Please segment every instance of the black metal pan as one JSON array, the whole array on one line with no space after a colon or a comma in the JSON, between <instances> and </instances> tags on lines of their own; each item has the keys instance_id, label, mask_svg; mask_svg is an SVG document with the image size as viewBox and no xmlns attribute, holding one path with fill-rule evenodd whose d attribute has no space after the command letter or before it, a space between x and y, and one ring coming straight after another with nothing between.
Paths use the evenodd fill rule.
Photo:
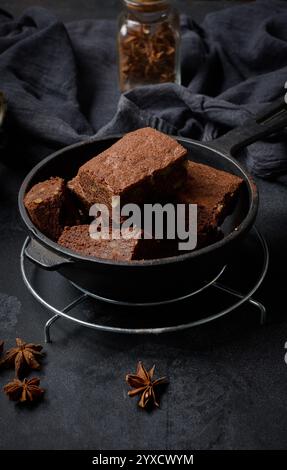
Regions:
<instances>
[{"instance_id":1,"label":"black metal pan","mask_svg":"<svg viewBox=\"0 0 287 470\"><path fill-rule=\"evenodd\" d=\"M75 175L80 165L113 144L121 135L98 139L94 138L65 148L53 154L42 161L26 176L19 193L19 209L31 239L26 249L26 255L35 263L48 270L55 270L82 289L94 295L111 301L126 303L152 303L187 295L192 290L210 281L232 257L242 239L248 232L254 223L258 208L258 193L255 183L245 170L231 155L239 149L257 140L270 135L287 126L287 110L283 99L267 109L255 119L250 119L244 126L234 129L219 139L206 143L199 142L176 136L177 141L188 149L188 158L238 175L244 179L244 187L235 209L223 226L224 235L223 239L207 247L188 253L169 258L128 262L114 261L88 257L75 253L56 244L41 233L32 223L23 204L24 195L31 186L38 182L57 175L69 179Z\"/></svg>"}]
</instances>

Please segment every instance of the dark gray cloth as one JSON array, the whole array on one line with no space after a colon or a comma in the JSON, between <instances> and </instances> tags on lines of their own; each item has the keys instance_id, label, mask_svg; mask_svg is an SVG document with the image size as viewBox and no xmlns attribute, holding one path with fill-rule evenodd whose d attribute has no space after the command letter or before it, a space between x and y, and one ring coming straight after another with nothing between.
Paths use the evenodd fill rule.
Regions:
<instances>
[{"instance_id":1,"label":"dark gray cloth","mask_svg":"<svg viewBox=\"0 0 287 470\"><path fill-rule=\"evenodd\" d=\"M164 131L197 139L209 140L236 126L243 124L246 119L283 94L287 75L287 4L285 0L258 0L253 3L227 9L207 16L200 27L186 17L182 17L182 86L168 84L139 88L120 96L117 83L116 46L116 22L88 20L63 25L48 11L38 8L30 8L18 21L0 10L0 87L7 96L9 125L13 126L14 137L22 141L27 151L37 151L39 159L53 149L89 138L95 134L102 135L128 131L140 127L150 125ZM287 170L287 151L286 132L267 141L251 145L246 155L246 162L250 170L260 176L269 176Z\"/></svg>"}]
</instances>

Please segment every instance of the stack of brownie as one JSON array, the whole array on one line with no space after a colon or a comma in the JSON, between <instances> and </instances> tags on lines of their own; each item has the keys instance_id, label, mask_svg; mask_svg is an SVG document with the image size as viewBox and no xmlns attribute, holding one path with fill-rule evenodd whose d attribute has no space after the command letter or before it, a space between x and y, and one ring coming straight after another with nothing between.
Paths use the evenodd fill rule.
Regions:
<instances>
[{"instance_id":1,"label":"stack of brownie","mask_svg":"<svg viewBox=\"0 0 287 470\"><path fill-rule=\"evenodd\" d=\"M70 250L86 255L109 259L128 260L157 258L177 254L177 242L168 240L145 239L140 229L137 237L119 237L115 239L90 236L89 209L95 203L106 205L111 212L113 196L120 196L121 205L133 203L141 206L146 203L169 202L198 205L198 247L212 243L218 239L220 225L230 210L242 183L241 178L205 165L186 160L187 150L169 136L150 128L144 128L127 134L107 150L96 156L80 167L76 176L66 183L62 178L53 177L32 187L26 195L24 203L34 225L48 237Z\"/></svg>"}]
</instances>

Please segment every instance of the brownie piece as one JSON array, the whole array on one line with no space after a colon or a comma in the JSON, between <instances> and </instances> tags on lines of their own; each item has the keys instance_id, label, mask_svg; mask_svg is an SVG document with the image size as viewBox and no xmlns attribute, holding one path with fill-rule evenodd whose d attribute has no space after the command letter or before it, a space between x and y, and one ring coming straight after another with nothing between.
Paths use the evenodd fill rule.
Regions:
<instances>
[{"instance_id":1,"label":"brownie piece","mask_svg":"<svg viewBox=\"0 0 287 470\"><path fill-rule=\"evenodd\" d=\"M111 208L112 196L120 196L122 205L130 202L140 204L149 200L157 200L160 195L166 196L173 194L186 175L184 162L187 151L172 138L151 128L143 128L127 134L121 139L108 149L84 164L79 170L79 180L86 199L91 203L102 203Z\"/></svg>"},{"instance_id":2,"label":"brownie piece","mask_svg":"<svg viewBox=\"0 0 287 470\"><path fill-rule=\"evenodd\" d=\"M236 197L243 183L243 179L237 176L221 170L216 169L207 165L196 163L189 160L186 165L187 171L187 180L184 187L178 192L177 196L178 202L190 204L197 204L202 213L202 220L210 224L218 226L222 223L224 219L232 209Z\"/></svg>"},{"instance_id":3,"label":"brownie piece","mask_svg":"<svg viewBox=\"0 0 287 470\"><path fill-rule=\"evenodd\" d=\"M89 219L89 212L91 207L93 203L87 199L83 190L80 183L78 175L71 180L67 183L67 187L70 193L82 216L82 225L87 223L91 220L91 216ZM120 224L122 224L128 217L120 216ZM110 215L110 227L112 227L112 223L111 212ZM70 223L65 225L71 225ZM74 225L79 225L77 224L71 224Z\"/></svg>"},{"instance_id":4,"label":"brownie piece","mask_svg":"<svg viewBox=\"0 0 287 470\"><path fill-rule=\"evenodd\" d=\"M186 166L187 170L187 180L183 188L177 194L177 203L194 204L198 204L198 245L203 246L217 240L222 237L222 233L217 229L231 211L237 196L243 183L243 179L239 177L221 170L206 165L188 161Z\"/></svg>"},{"instance_id":5,"label":"brownie piece","mask_svg":"<svg viewBox=\"0 0 287 470\"><path fill-rule=\"evenodd\" d=\"M53 177L48 180L36 184L29 190L24 199L24 204L34 225L43 233L48 237L55 241L58 239L65 226L70 225L74 226L83 223L84 217L80 210L76 206L66 188L64 180L58 177Z\"/></svg>"},{"instance_id":6,"label":"brownie piece","mask_svg":"<svg viewBox=\"0 0 287 470\"><path fill-rule=\"evenodd\" d=\"M89 200L84 191L80 183L79 177L77 176L72 179L72 180L68 181L67 186L67 187L71 194L74 198L76 204L78 204L79 208L89 214L89 210L92 205L93 205L93 201Z\"/></svg>"},{"instance_id":7,"label":"brownie piece","mask_svg":"<svg viewBox=\"0 0 287 470\"><path fill-rule=\"evenodd\" d=\"M148 259L157 258L162 252L159 240L150 239L134 238L124 239L126 238L114 239L94 239L90 236L89 229L89 225L79 225L72 227L65 227L58 241L59 244L71 250L81 254L100 258L125 261L130 261L140 259Z\"/></svg>"},{"instance_id":8,"label":"brownie piece","mask_svg":"<svg viewBox=\"0 0 287 470\"><path fill-rule=\"evenodd\" d=\"M34 225L43 233L48 237L56 241L60 235L62 230L61 221L61 210L65 193L65 184L63 179L58 177L53 177L48 180L39 183L33 186L26 195L24 199L24 204Z\"/></svg>"},{"instance_id":9,"label":"brownie piece","mask_svg":"<svg viewBox=\"0 0 287 470\"><path fill-rule=\"evenodd\" d=\"M62 230L66 226L70 226L79 225L85 223L88 219L80 207L75 203L74 199L69 191L67 191L67 187L66 185L65 195L63 201L62 208L60 212L60 219Z\"/></svg>"}]
</instances>

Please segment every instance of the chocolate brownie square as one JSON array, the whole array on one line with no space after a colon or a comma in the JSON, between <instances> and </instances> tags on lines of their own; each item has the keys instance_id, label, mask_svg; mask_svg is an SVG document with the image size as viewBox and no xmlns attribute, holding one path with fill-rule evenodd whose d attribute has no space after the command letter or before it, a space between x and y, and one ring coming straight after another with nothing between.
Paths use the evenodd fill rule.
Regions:
<instances>
[{"instance_id":1,"label":"chocolate brownie square","mask_svg":"<svg viewBox=\"0 0 287 470\"><path fill-rule=\"evenodd\" d=\"M72 227L65 227L58 241L59 244L71 250L84 255L113 260L128 261L143 259L157 258L161 248L158 240L140 238L140 231L138 231L138 236L133 238L126 238L122 237L118 239L105 239L101 238L97 239L92 238L89 231L90 226L86 224Z\"/></svg>"},{"instance_id":2,"label":"chocolate brownie square","mask_svg":"<svg viewBox=\"0 0 287 470\"><path fill-rule=\"evenodd\" d=\"M127 134L108 149L84 164L79 170L78 176L85 198L92 203L99 202L111 207L113 196L120 196L122 205L130 202L140 204L152 199L157 201L163 194L165 198L174 193L186 174L184 162L187 152L176 140L152 128L143 128Z\"/></svg>"},{"instance_id":3,"label":"chocolate brownie square","mask_svg":"<svg viewBox=\"0 0 287 470\"><path fill-rule=\"evenodd\" d=\"M222 235L218 228L232 209L243 182L242 178L224 171L206 165L188 161L186 166L187 170L187 179L185 184L177 194L177 203L194 204L198 204L198 234L199 246L205 245L217 240Z\"/></svg>"},{"instance_id":4,"label":"chocolate brownie square","mask_svg":"<svg viewBox=\"0 0 287 470\"><path fill-rule=\"evenodd\" d=\"M72 179L72 180L68 181L67 186L68 189L73 197L74 197L75 203L77 203L80 209L84 211L88 214L89 214L89 212L90 208L93 204L92 200L89 200L84 191L80 183L79 177L77 176Z\"/></svg>"},{"instance_id":5,"label":"chocolate brownie square","mask_svg":"<svg viewBox=\"0 0 287 470\"><path fill-rule=\"evenodd\" d=\"M24 199L24 204L34 225L43 233L52 240L56 240L60 235L62 230L61 221L61 210L63 205L63 201L65 193L65 183L63 179L58 177L51 177L50 179L36 184L29 190Z\"/></svg>"},{"instance_id":6,"label":"chocolate brownie square","mask_svg":"<svg viewBox=\"0 0 287 470\"><path fill-rule=\"evenodd\" d=\"M215 225L221 224L232 208L237 195L243 183L243 179L235 175L206 165L188 161L186 166L187 170L187 179L183 188L178 192L177 196L178 202L198 204L199 208L204 209L202 218L206 218L207 223Z\"/></svg>"},{"instance_id":7,"label":"chocolate brownie square","mask_svg":"<svg viewBox=\"0 0 287 470\"><path fill-rule=\"evenodd\" d=\"M83 216L73 202L66 189L65 183L63 179L58 177L53 177L48 180L38 183L31 188L25 196L24 200L24 204L34 225L43 233L48 237L55 241L58 239L65 225L76 225L82 223L83 219Z\"/></svg>"}]
</instances>

